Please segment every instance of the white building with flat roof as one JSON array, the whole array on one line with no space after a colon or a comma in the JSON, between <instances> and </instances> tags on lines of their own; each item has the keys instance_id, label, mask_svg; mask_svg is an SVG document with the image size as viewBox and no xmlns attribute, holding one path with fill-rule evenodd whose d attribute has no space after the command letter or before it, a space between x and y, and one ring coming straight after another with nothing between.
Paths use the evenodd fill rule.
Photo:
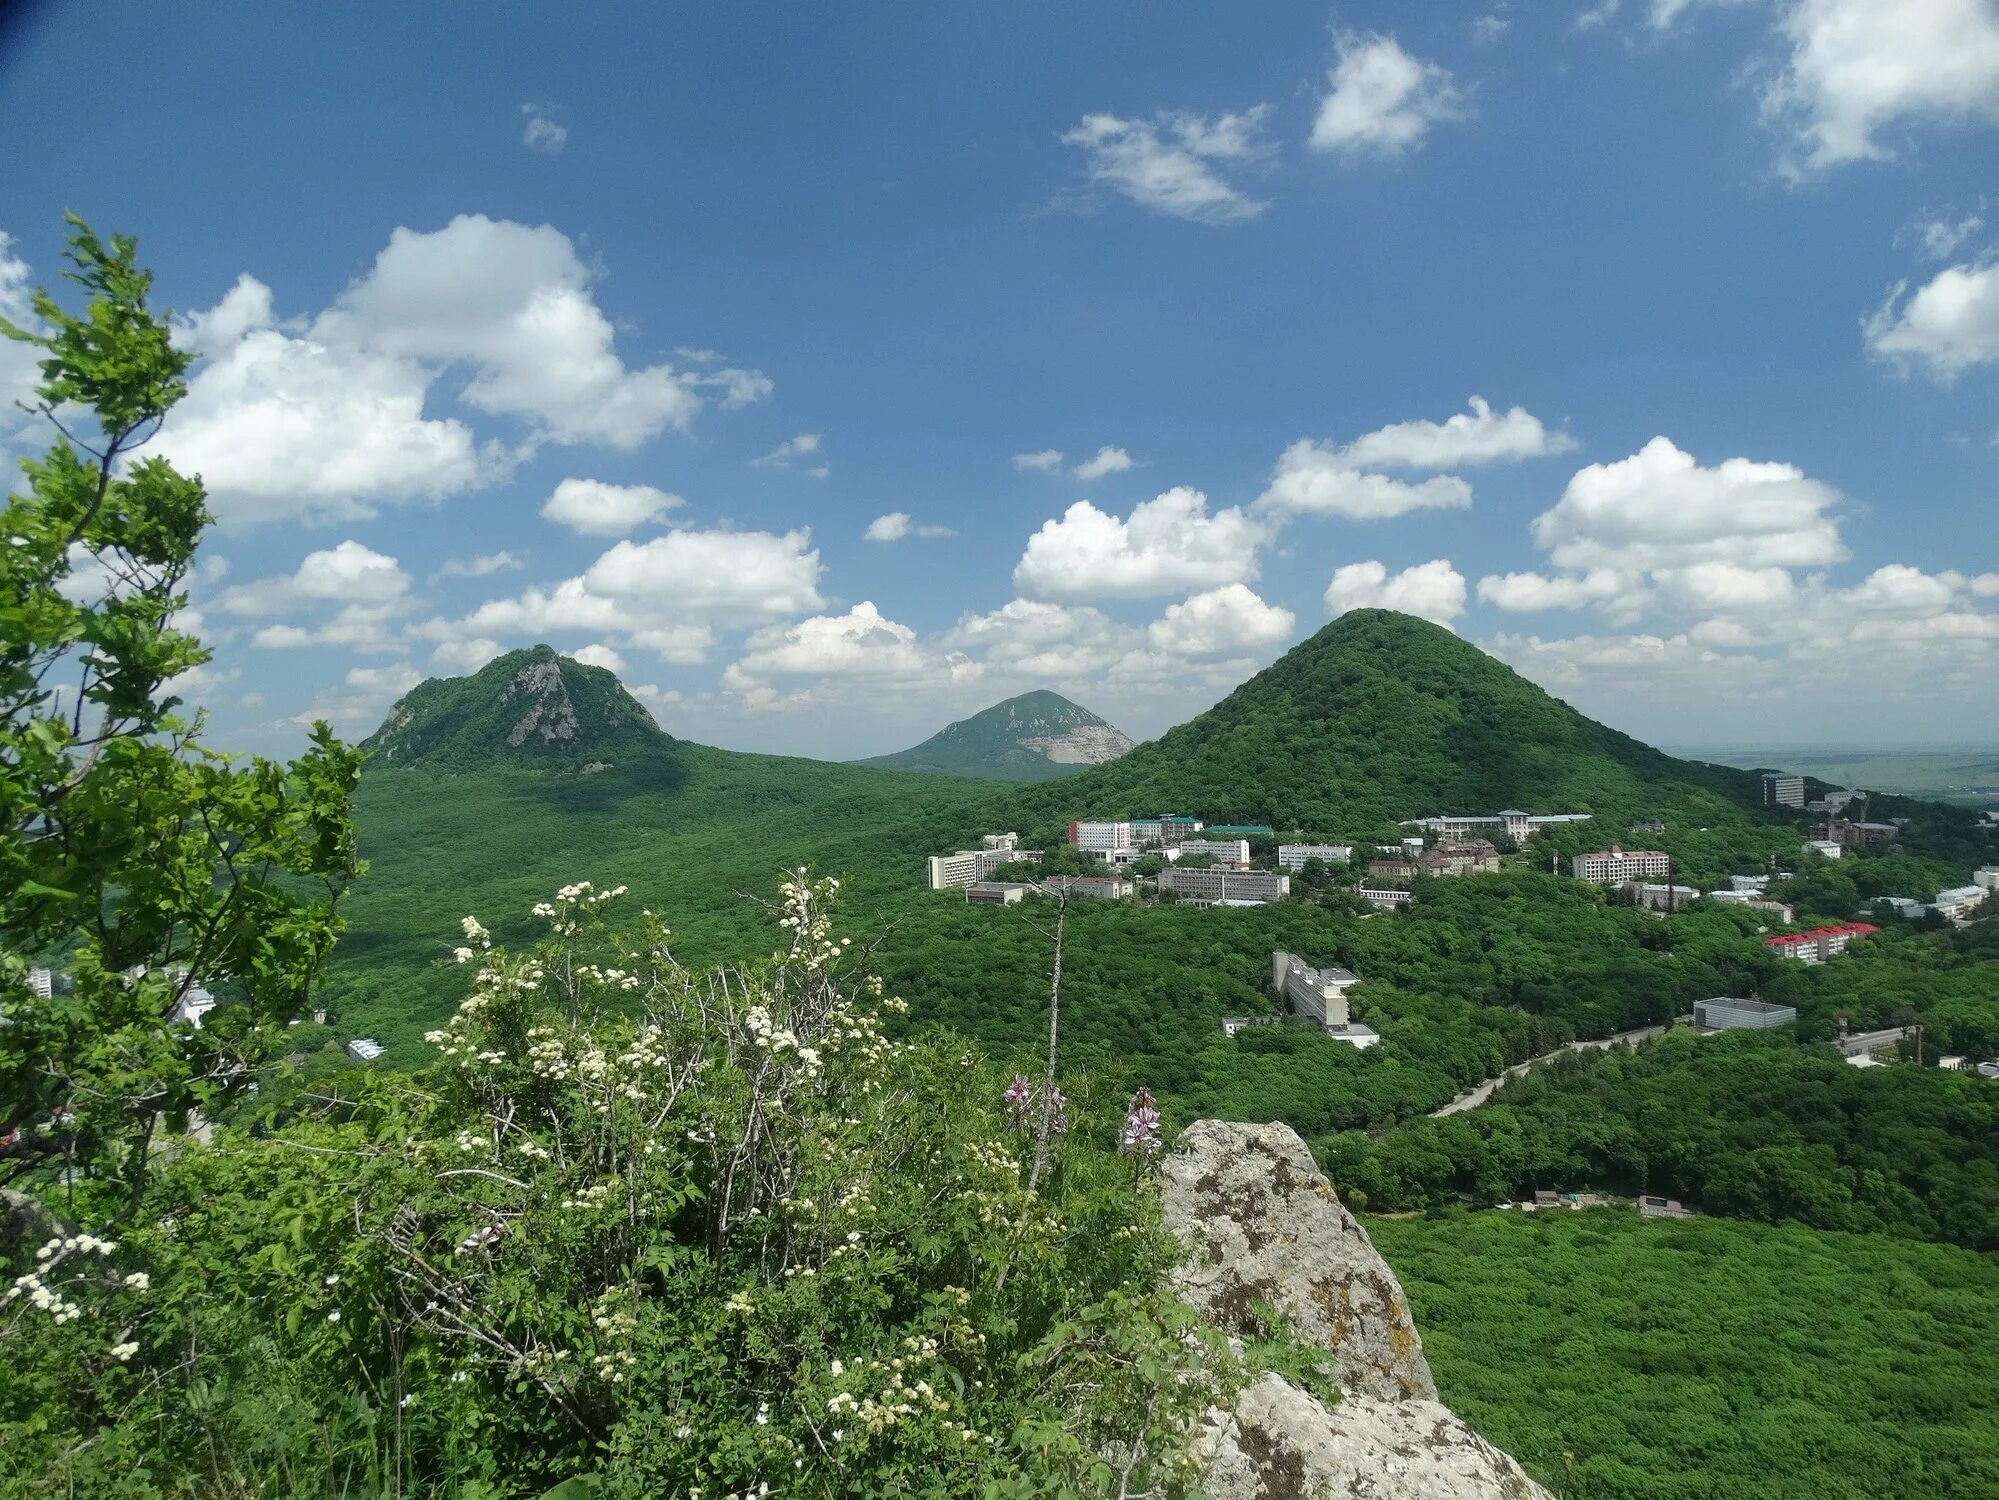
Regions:
<instances>
[{"instance_id":1,"label":"white building with flat roof","mask_svg":"<svg viewBox=\"0 0 1999 1500\"><path fill-rule=\"evenodd\" d=\"M1843 856L1843 847L1838 842L1827 840L1809 840L1804 843L1804 848L1825 858L1836 860Z\"/></svg>"},{"instance_id":2,"label":"white building with flat roof","mask_svg":"<svg viewBox=\"0 0 1999 1500\"><path fill-rule=\"evenodd\" d=\"M1702 894L1697 888L1674 884L1660 884L1639 882L1632 885L1636 904L1655 911L1680 911L1701 898Z\"/></svg>"},{"instance_id":3,"label":"white building with flat roof","mask_svg":"<svg viewBox=\"0 0 1999 1500\"><path fill-rule=\"evenodd\" d=\"M1161 893L1171 893L1185 900L1207 902L1267 902L1281 899L1289 894L1289 877L1279 872L1208 867L1191 869L1176 865L1161 871L1157 879Z\"/></svg>"},{"instance_id":4,"label":"white building with flat roof","mask_svg":"<svg viewBox=\"0 0 1999 1500\"><path fill-rule=\"evenodd\" d=\"M1796 1008L1759 1000L1721 997L1694 1002L1694 1028L1702 1034L1739 1029L1777 1029L1794 1023L1797 1016Z\"/></svg>"},{"instance_id":5,"label":"white building with flat roof","mask_svg":"<svg viewBox=\"0 0 1999 1500\"><path fill-rule=\"evenodd\" d=\"M1250 860L1249 840L1188 839L1181 841L1177 847L1180 857L1211 856L1219 861L1247 866Z\"/></svg>"},{"instance_id":6,"label":"white building with flat roof","mask_svg":"<svg viewBox=\"0 0 1999 1500\"><path fill-rule=\"evenodd\" d=\"M1671 855L1660 851L1644 850L1626 851L1614 844L1609 850L1575 855L1572 860L1572 872L1575 878L1597 884L1614 885L1670 876L1672 866Z\"/></svg>"},{"instance_id":7,"label":"white building with flat roof","mask_svg":"<svg viewBox=\"0 0 1999 1500\"><path fill-rule=\"evenodd\" d=\"M1388 888L1373 888L1362 885L1357 892L1359 897L1380 911L1410 905L1413 901L1413 892L1404 889Z\"/></svg>"},{"instance_id":8,"label":"white building with flat roof","mask_svg":"<svg viewBox=\"0 0 1999 1500\"><path fill-rule=\"evenodd\" d=\"M951 854L931 856L928 860L928 887L933 890L963 888L984 880L995 871L1009 864L1039 862L1043 851L1018 849L1016 835L986 836L1010 841L1001 843L988 842L979 850L961 850Z\"/></svg>"},{"instance_id":9,"label":"white building with flat roof","mask_svg":"<svg viewBox=\"0 0 1999 1500\"><path fill-rule=\"evenodd\" d=\"M1081 852L1100 852L1133 846L1136 841L1133 824L1128 821L1072 821L1068 827L1068 842Z\"/></svg>"},{"instance_id":10,"label":"white building with flat roof","mask_svg":"<svg viewBox=\"0 0 1999 1500\"><path fill-rule=\"evenodd\" d=\"M27 978L30 991L38 999L47 1000L53 997L53 973L49 968L37 966L29 968Z\"/></svg>"},{"instance_id":11,"label":"white building with flat roof","mask_svg":"<svg viewBox=\"0 0 1999 1500\"><path fill-rule=\"evenodd\" d=\"M1352 846L1335 844L1280 844L1277 854L1277 862L1280 869L1292 872L1300 871L1309 860L1317 859L1326 864L1345 864L1352 859Z\"/></svg>"},{"instance_id":12,"label":"white building with flat roof","mask_svg":"<svg viewBox=\"0 0 1999 1500\"><path fill-rule=\"evenodd\" d=\"M377 1041L371 1038L356 1038L349 1041L345 1047L346 1054L354 1061L365 1063L371 1062L383 1055L385 1048Z\"/></svg>"},{"instance_id":13,"label":"white building with flat roof","mask_svg":"<svg viewBox=\"0 0 1999 1500\"><path fill-rule=\"evenodd\" d=\"M1762 774L1760 781L1763 804L1767 806L1784 806L1802 809L1805 799L1805 781L1801 775L1785 773L1766 772Z\"/></svg>"},{"instance_id":14,"label":"white building with flat roof","mask_svg":"<svg viewBox=\"0 0 1999 1500\"><path fill-rule=\"evenodd\" d=\"M1492 815L1441 815L1405 821L1404 826L1419 827L1442 838L1458 838L1480 833L1489 834L1495 830L1502 832L1517 843L1522 843L1544 829L1591 819L1592 815L1579 813L1532 814L1516 809L1508 809Z\"/></svg>"},{"instance_id":15,"label":"white building with flat roof","mask_svg":"<svg viewBox=\"0 0 1999 1500\"><path fill-rule=\"evenodd\" d=\"M1939 892L1930 908L1948 919L1955 920L1962 919L1994 893L1990 889L1977 885L1968 885Z\"/></svg>"}]
</instances>

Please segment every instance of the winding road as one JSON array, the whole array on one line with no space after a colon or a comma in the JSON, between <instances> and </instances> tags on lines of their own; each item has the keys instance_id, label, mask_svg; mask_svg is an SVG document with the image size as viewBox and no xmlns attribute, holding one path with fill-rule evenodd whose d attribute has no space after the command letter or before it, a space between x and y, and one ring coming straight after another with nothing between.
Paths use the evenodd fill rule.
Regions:
<instances>
[{"instance_id":1,"label":"winding road","mask_svg":"<svg viewBox=\"0 0 1999 1500\"><path fill-rule=\"evenodd\" d=\"M1463 1092L1439 1108L1430 1112L1432 1118L1444 1117L1483 1105L1504 1082L1523 1076L1535 1066L1564 1053L1591 1050L1605 1050L1620 1044L1635 1043L1662 1035L1667 1028L1663 1025L1653 1026L1625 1032L1601 1039L1573 1041L1562 1048L1509 1067L1500 1074Z\"/></svg>"}]
</instances>

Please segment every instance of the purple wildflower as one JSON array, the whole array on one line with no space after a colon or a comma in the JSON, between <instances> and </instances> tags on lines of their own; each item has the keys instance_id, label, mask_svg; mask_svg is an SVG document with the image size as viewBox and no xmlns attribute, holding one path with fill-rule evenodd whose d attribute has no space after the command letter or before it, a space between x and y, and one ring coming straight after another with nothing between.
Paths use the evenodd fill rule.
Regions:
<instances>
[{"instance_id":1,"label":"purple wildflower","mask_svg":"<svg viewBox=\"0 0 1999 1500\"><path fill-rule=\"evenodd\" d=\"M1017 1074L1003 1096L1004 1103L1008 1106L1012 1128L1018 1131L1027 1127L1035 1091L1025 1075Z\"/></svg>"},{"instance_id":2,"label":"purple wildflower","mask_svg":"<svg viewBox=\"0 0 1999 1500\"><path fill-rule=\"evenodd\" d=\"M1149 1089L1141 1088L1132 1097L1129 1104L1120 1148L1123 1153L1148 1158L1157 1153L1160 1147L1161 1122L1154 1095Z\"/></svg>"}]
</instances>

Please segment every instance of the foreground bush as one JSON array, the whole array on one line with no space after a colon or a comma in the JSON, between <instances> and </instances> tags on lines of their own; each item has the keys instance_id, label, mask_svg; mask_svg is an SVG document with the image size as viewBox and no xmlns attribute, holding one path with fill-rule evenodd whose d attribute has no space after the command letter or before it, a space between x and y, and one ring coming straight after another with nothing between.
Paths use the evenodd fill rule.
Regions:
<instances>
[{"instance_id":1,"label":"foreground bush","mask_svg":"<svg viewBox=\"0 0 1999 1500\"><path fill-rule=\"evenodd\" d=\"M698 974L677 966L656 917L615 924L618 893L571 886L537 909L550 935L525 953L503 952L471 917L444 980L471 980L431 1070L273 1105L263 1123L155 1163L145 1205L108 1252L66 1257L52 1283L80 1315L64 1320L19 1298L10 1306L0 1472L23 1491L92 1495L532 1494L577 1477L600 1495L1165 1493L1176 1486L1179 1436L1224 1373L1186 1311L1159 1289L1174 1252L1141 1179L1152 1136L1142 1112L1120 1153L1123 1101L1100 1116L1088 1098L1063 1101L1038 1192L1024 1185L1041 1102L949 1038L886 1039L876 1011L901 1004L860 973L827 916L835 882L787 881L775 914L787 946L761 963Z\"/></svg>"}]
</instances>

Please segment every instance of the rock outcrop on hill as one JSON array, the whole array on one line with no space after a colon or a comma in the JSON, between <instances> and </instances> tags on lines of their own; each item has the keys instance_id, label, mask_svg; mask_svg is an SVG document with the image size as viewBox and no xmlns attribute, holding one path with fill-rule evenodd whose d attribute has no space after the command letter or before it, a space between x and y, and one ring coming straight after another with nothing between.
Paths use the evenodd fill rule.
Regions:
<instances>
[{"instance_id":1,"label":"rock outcrop on hill","mask_svg":"<svg viewBox=\"0 0 1999 1500\"><path fill-rule=\"evenodd\" d=\"M1401 1285L1288 1126L1202 1121L1192 1125L1162 1171L1163 1218L1186 1252L1177 1280L1180 1294L1221 1331L1240 1335L1265 1304L1285 1314L1297 1343L1326 1351L1325 1369L1337 1379L1342 1398L1331 1407L1276 1374L1265 1374L1240 1394L1232 1410L1211 1412L1194 1444L1212 1500L1316 1500L1320 1497L1376 1497L1386 1500L1550 1500L1546 1491L1440 1402Z\"/></svg>"},{"instance_id":2,"label":"rock outcrop on hill","mask_svg":"<svg viewBox=\"0 0 1999 1500\"><path fill-rule=\"evenodd\" d=\"M884 768L1013 780L1043 780L1114 760L1132 748L1132 740L1089 710L1045 689L1021 694L955 723L911 749L858 762Z\"/></svg>"}]
</instances>

